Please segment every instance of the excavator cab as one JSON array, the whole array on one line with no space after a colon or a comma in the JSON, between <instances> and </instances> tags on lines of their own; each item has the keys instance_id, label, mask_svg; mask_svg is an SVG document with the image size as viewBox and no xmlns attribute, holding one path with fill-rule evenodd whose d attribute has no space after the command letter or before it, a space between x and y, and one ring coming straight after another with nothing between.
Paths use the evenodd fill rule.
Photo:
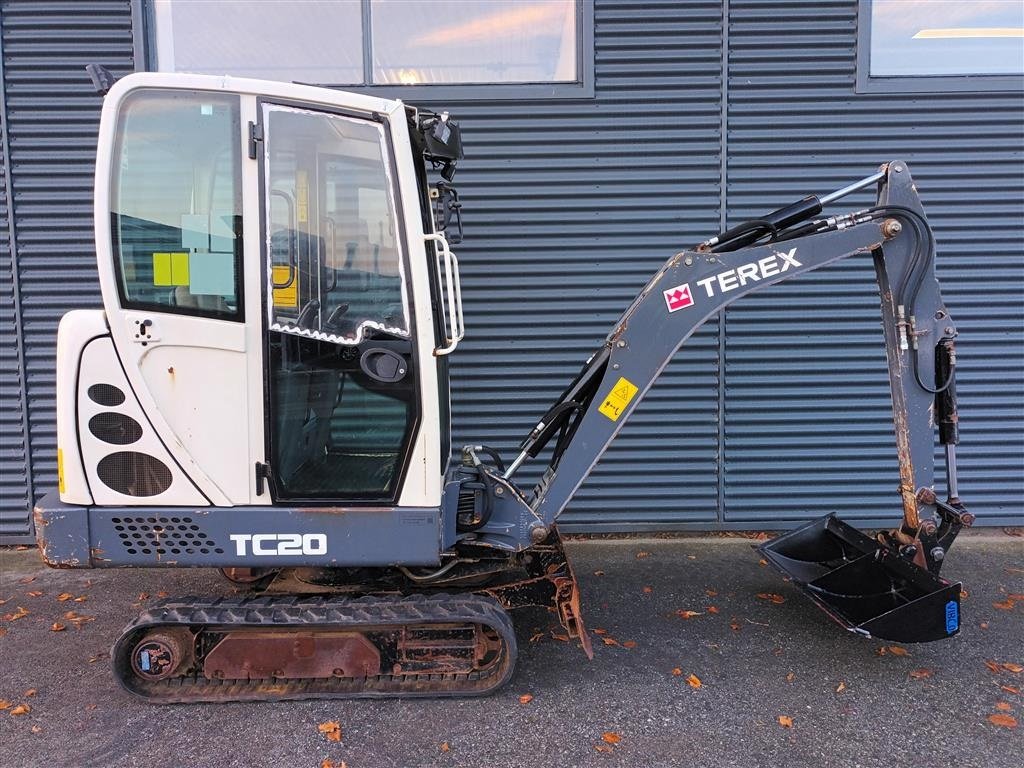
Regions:
<instances>
[{"instance_id":1,"label":"excavator cab","mask_svg":"<svg viewBox=\"0 0 1024 768\"><path fill-rule=\"evenodd\" d=\"M169 702L353 696L482 694L510 679L517 645L506 609L545 605L590 655L576 581L558 535L556 520L671 358L701 324L744 295L844 258L870 259L876 268L892 398L903 523L872 538L829 516L762 545L762 554L840 623L859 634L909 641L940 639L958 632L960 586L938 577L939 568L959 529L972 521L956 492L955 327L942 301L934 269L934 241L906 164L892 160L872 175L821 198L809 196L671 256L647 283L556 402L535 424L510 462L486 445L467 444L451 467L448 356L464 336L459 263L448 244L462 236L461 206L452 181L462 150L459 126L448 116L369 96L295 84L196 75L141 73L118 80L99 77L106 93L100 129L95 190L96 253L104 310L72 310L60 321L57 368L58 488L35 506L37 538L45 561L57 567L213 567L257 590L256 597L169 600L144 612L114 644L113 667L127 689L149 700ZM877 205L847 214L820 216L824 205L875 184ZM946 450L948 497L942 502L933 489L936 424ZM528 461L545 462L533 487L517 486L514 475Z\"/></svg>"}]
</instances>

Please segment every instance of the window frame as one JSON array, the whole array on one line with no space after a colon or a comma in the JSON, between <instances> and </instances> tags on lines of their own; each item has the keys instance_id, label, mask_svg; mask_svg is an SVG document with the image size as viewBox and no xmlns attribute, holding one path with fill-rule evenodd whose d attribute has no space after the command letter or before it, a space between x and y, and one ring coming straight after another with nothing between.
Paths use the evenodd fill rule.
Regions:
<instances>
[{"instance_id":1,"label":"window frame","mask_svg":"<svg viewBox=\"0 0 1024 768\"><path fill-rule=\"evenodd\" d=\"M121 250L121 236L115 217L119 215L112 210L120 181L116 177L119 172L119 164L112 161L108 182L110 193L108 206L113 276L121 309L208 319L245 324L244 238L236 233L233 257L236 309L232 312L227 312L132 299L128 296ZM234 150L235 157L234 192L241 207L236 215L242 222L239 232L244 232L245 223L242 199L242 185L241 170L243 146L241 96L237 94L226 94L216 91L202 91L190 89L172 89L148 86L131 90L122 100L118 108L114 142L112 148L112 158L117 159L123 149L125 133L122 129L123 107L140 93L164 92L179 93L197 93L204 92L223 98L233 96L235 101Z\"/></svg>"},{"instance_id":2,"label":"window frame","mask_svg":"<svg viewBox=\"0 0 1024 768\"><path fill-rule=\"evenodd\" d=\"M858 0L856 27L856 93L934 93L957 92L1010 92L1024 90L1024 75L995 75L987 74L873 76L870 71L871 37L871 10L873 0Z\"/></svg>"},{"instance_id":3,"label":"window frame","mask_svg":"<svg viewBox=\"0 0 1024 768\"><path fill-rule=\"evenodd\" d=\"M595 92L594 0L575 0L577 36L576 42L577 80L564 82L480 83L428 83L413 85L372 85L372 38L370 0L361 0L363 71L364 84L306 83L314 85L409 102L440 101L446 102L559 99L563 100L593 99ZM131 0L135 65L137 71L159 71L156 59L156 29L152 0Z\"/></svg>"}]
</instances>

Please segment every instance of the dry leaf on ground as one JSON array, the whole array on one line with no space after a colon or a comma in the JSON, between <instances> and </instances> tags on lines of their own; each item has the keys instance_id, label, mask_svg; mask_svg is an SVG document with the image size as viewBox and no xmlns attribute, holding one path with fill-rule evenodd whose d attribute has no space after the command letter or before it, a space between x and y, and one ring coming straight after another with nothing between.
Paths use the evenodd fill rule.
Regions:
<instances>
[{"instance_id":1,"label":"dry leaf on ground","mask_svg":"<svg viewBox=\"0 0 1024 768\"><path fill-rule=\"evenodd\" d=\"M644 594L650 594L653 592L653 588L650 586L644 586L643 585L642 590Z\"/></svg>"},{"instance_id":2,"label":"dry leaf on ground","mask_svg":"<svg viewBox=\"0 0 1024 768\"><path fill-rule=\"evenodd\" d=\"M914 679L923 679L931 677L933 674L933 670L926 668L921 668L910 671L909 676Z\"/></svg>"},{"instance_id":3,"label":"dry leaf on ground","mask_svg":"<svg viewBox=\"0 0 1024 768\"><path fill-rule=\"evenodd\" d=\"M1024 672L1024 666L1014 663L1006 662L1002 664L1002 668L1013 673L1019 673Z\"/></svg>"},{"instance_id":4,"label":"dry leaf on ground","mask_svg":"<svg viewBox=\"0 0 1024 768\"><path fill-rule=\"evenodd\" d=\"M22 585L28 584L34 582L37 578L34 576L27 576L29 577L24 577L18 580L18 583Z\"/></svg>"},{"instance_id":5,"label":"dry leaf on ground","mask_svg":"<svg viewBox=\"0 0 1024 768\"><path fill-rule=\"evenodd\" d=\"M707 612L711 614L715 614L719 613L719 609L715 606L710 606L707 608Z\"/></svg>"},{"instance_id":6,"label":"dry leaf on ground","mask_svg":"<svg viewBox=\"0 0 1024 768\"><path fill-rule=\"evenodd\" d=\"M1012 705L1007 702L1001 701L996 703L995 708L1000 711L1007 712L1012 711Z\"/></svg>"},{"instance_id":7,"label":"dry leaf on ground","mask_svg":"<svg viewBox=\"0 0 1024 768\"><path fill-rule=\"evenodd\" d=\"M691 673L687 678L687 682L693 689L698 689L702 687L702 683L700 679L695 675Z\"/></svg>"},{"instance_id":8,"label":"dry leaf on ground","mask_svg":"<svg viewBox=\"0 0 1024 768\"><path fill-rule=\"evenodd\" d=\"M23 695L27 698L35 696L38 690L34 688L30 688L25 691Z\"/></svg>"},{"instance_id":9,"label":"dry leaf on ground","mask_svg":"<svg viewBox=\"0 0 1024 768\"><path fill-rule=\"evenodd\" d=\"M446 741L441 743L439 748L441 752L448 753L451 749L450 744Z\"/></svg>"},{"instance_id":10,"label":"dry leaf on ground","mask_svg":"<svg viewBox=\"0 0 1024 768\"><path fill-rule=\"evenodd\" d=\"M846 688L846 683L841 681L835 690L836 693L840 693L844 691Z\"/></svg>"},{"instance_id":11,"label":"dry leaf on ground","mask_svg":"<svg viewBox=\"0 0 1024 768\"><path fill-rule=\"evenodd\" d=\"M629 649L637 648L637 641L627 640L622 643L622 647Z\"/></svg>"},{"instance_id":12,"label":"dry leaf on ground","mask_svg":"<svg viewBox=\"0 0 1024 768\"><path fill-rule=\"evenodd\" d=\"M758 593L756 597L763 600L769 601L775 604L781 604L785 602L785 598L781 595L776 593Z\"/></svg>"},{"instance_id":13,"label":"dry leaf on ground","mask_svg":"<svg viewBox=\"0 0 1024 768\"><path fill-rule=\"evenodd\" d=\"M598 744L594 746L595 751L602 753L611 753L614 751L613 747L607 744Z\"/></svg>"},{"instance_id":14,"label":"dry leaf on ground","mask_svg":"<svg viewBox=\"0 0 1024 768\"><path fill-rule=\"evenodd\" d=\"M24 607L18 606L14 612L2 615L3 620L8 621L16 621L30 614Z\"/></svg>"},{"instance_id":15,"label":"dry leaf on ground","mask_svg":"<svg viewBox=\"0 0 1024 768\"><path fill-rule=\"evenodd\" d=\"M742 625L740 623L737 618L733 617L730 622L730 629L734 631L740 631Z\"/></svg>"},{"instance_id":16,"label":"dry leaf on ground","mask_svg":"<svg viewBox=\"0 0 1024 768\"><path fill-rule=\"evenodd\" d=\"M328 741L335 742L340 742L342 737L340 725L339 721L329 721L318 724L318 731L323 734Z\"/></svg>"},{"instance_id":17,"label":"dry leaf on ground","mask_svg":"<svg viewBox=\"0 0 1024 768\"><path fill-rule=\"evenodd\" d=\"M636 559L643 559L649 557L650 553L645 551L638 551L636 554Z\"/></svg>"},{"instance_id":18,"label":"dry leaf on ground","mask_svg":"<svg viewBox=\"0 0 1024 768\"><path fill-rule=\"evenodd\" d=\"M1008 728L1015 728L1018 724L1017 720L1012 715L1002 714L993 714L988 716L988 720L995 725Z\"/></svg>"},{"instance_id":19,"label":"dry leaf on ground","mask_svg":"<svg viewBox=\"0 0 1024 768\"><path fill-rule=\"evenodd\" d=\"M795 678L795 673L793 672L789 672L786 677L786 681L788 682L792 682Z\"/></svg>"},{"instance_id":20,"label":"dry leaf on ground","mask_svg":"<svg viewBox=\"0 0 1024 768\"><path fill-rule=\"evenodd\" d=\"M594 573L595 576L604 576L605 572L602 570L595 570Z\"/></svg>"},{"instance_id":21,"label":"dry leaf on ground","mask_svg":"<svg viewBox=\"0 0 1024 768\"><path fill-rule=\"evenodd\" d=\"M347 768L345 761L336 762L328 758L324 758L321 763L319 768Z\"/></svg>"},{"instance_id":22,"label":"dry leaf on ground","mask_svg":"<svg viewBox=\"0 0 1024 768\"><path fill-rule=\"evenodd\" d=\"M1009 600L998 602L992 602L993 607L1002 610L1013 610L1015 603L1013 600L1007 599Z\"/></svg>"},{"instance_id":23,"label":"dry leaf on ground","mask_svg":"<svg viewBox=\"0 0 1024 768\"><path fill-rule=\"evenodd\" d=\"M793 728L793 720L791 717L783 715L778 716L778 721L780 725L785 728Z\"/></svg>"},{"instance_id":24,"label":"dry leaf on ground","mask_svg":"<svg viewBox=\"0 0 1024 768\"><path fill-rule=\"evenodd\" d=\"M0 699L0 711L9 709L14 706L12 702L5 699Z\"/></svg>"},{"instance_id":25,"label":"dry leaf on ground","mask_svg":"<svg viewBox=\"0 0 1024 768\"><path fill-rule=\"evenodd\" d=\"M999 673L1001 670L1000 666L995 661L985 660L985 665L991 672L995 673Z\"/></svg>"},{"instance_id":26,"label":"dry leaf on ground","mask_svg":"<svg viewBox=\"0 0 1024 768\"><path fill-rule=\"evenodd\" d=\"M615 646L619 645L618 641L611 637L607 636L602 636L601 638L604 644L608 646Z\"/></svg>"},{"instance_id":27,"label":"dry leaf on ground","mask_svg":"<svg viewBox=\"0 0 1024 768\"><path fill-rule=\"evenodd\" d=\"M686 619L690 619L694 617L702 615L702 613L690 610L685 610L681 609L675 611L675 615L679 616L681 618Z\"/></svg>"},{"instance_id":28,"label":"dry leaf on ground","mask_svg":"<svg viewBox=\"0 0 1024 768\"><path fill-rule=\"evenodd\" d=\"M518 697L521 704L527 704L531 702L534 698L532 694L524 694Z\"/></svg>"},{"instance_id":29,"label":"dry leaf on ground","mask_svg":"<svg viewBox=\"0 0 1024 768\"><path fill-rule=\"evenodd\" d=\"M27 714L31 712L31 706L27 704L22 703L10 710L10 715L15 716L19 716Z\"/></svg>"},{"instance_id":30,"label":"dry leaf on ground","mask_svg":"<svg viewBox=\"0 0 1024 768\"><path fill-rule=\"evenodd\" d=\"M42 596L44 594L42 591L34 590L35 591L30 591L26 593L28 597L32 597L34 598Z\"/></svg>"},{"instance_id":31,"label":"dry leaf on ground","mask_svg":"<svg viewBox=\"0 0 1024 768\"><path fill-rule=\"evenodd\" d=\"M58 595L56 599L59 602L65 602L73 598L73 594L67 592L63 592Z\"/></svg>"},{"instance_id":32,"label":"dry leaf on ground","mask_svg":"<svg viewBox=\"0 0 1024 768\"><path fill-rule=\"evenodd\" d=\"M1019 688L1013 686L1007 685L1001 685L1001 690L1010 693L1017 695L1021 692Z\"/></svg>"},{"instance_id":33,"label":"dry leaf on ground","mask_svg":"<svg viewBox=\"0 0 1024 768\"><path fill-rule=\"evenodd\" d=\"M904 648L900 646L888 646L887 649L889 653L895 656L908 656L909 652Z\"/></svg>"},{"instance_id":34,"label":"dry leaf on ground","mask_svg":"<svg viewBox=\"0 0 1024 768\"><path fill-rule=\"evenodd\" d=\"M43 729L38 725L33 725L30 729L32 733L37 734L41 733Z\"/></svg>"},{"instance_id":35,"label":"dry leaf on ground","mask_svg":"<svg viewBox=\"0 0 1024 768\"><path fill-rule=\"evenodd\" d=\"M604 742L608 744L615 745L620 743L622 737L619 733L615 732L604 732L601 737Z\"/></svg>"},{"instance_id":36,"label":"dry leaf on ground","mask_svg":"<svg viewBox=\"0 0 1024 768\"><path fill-rule=\"evenodd\" d=\"M677 676L677 677L682 675L682 669L677 667L672 669L671 673L673 676Z\"/></svg>"},{"instance_id":37,"label":"dry leaf on ground","mask_svg":"<svg viewBox=\"0 0 1024 768\"><path fill-rule=\"evenodd\" d=\"M66 625L60 622L53 622L50 627L50 631L58 632L66 630Z\"/></svg>"}]
</instances>

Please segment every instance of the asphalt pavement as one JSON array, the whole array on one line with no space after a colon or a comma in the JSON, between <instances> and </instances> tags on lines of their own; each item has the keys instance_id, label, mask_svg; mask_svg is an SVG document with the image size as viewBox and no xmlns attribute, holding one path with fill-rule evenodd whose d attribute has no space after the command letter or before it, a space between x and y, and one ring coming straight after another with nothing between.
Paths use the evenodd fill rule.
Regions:
<instances>
[{"instance_id":1,"label":"asphalt pavement","mask_svg":"<svg viewBox=\"0 0 1024 768\"><path fill-rule=\"evenodd\" d=\"M994 530L961 537L948 557L943 576L964 581L963 631L948 642L903 646L848 635L763 563L744 538L580 539L567 544L581 583L584 611L596 653L591 662L575 644L558 639L559 627L543 609L515 613L521 655L511 685L484 699L305 702L158 706L140 702L119 688L108 667L108 647L141 606L163 594L229 594L232 588L214 572L195 570L49 570L32 550L0 550L0 700L0 760L5 768L86 766L316 768L322 764L355 768L442 766L765 766L1021 768L1024 756L1024 599L1011 597L1024 593L1024 539ZM329 742L317 726L337 721L342 741Z\"/></svg>"}]
</instances>

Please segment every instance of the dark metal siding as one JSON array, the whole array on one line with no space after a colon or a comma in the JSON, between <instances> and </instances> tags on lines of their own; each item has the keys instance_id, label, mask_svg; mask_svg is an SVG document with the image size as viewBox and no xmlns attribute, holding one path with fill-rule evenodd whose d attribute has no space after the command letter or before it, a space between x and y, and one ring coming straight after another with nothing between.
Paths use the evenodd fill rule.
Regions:
<instances>
[{"instance_id":1,"label":"dark metal siding","mask_svg":"<svg viewBox=\"0 0 1024 768\"><path fill-rule=\"evenodd\" d=\"M812 192L826 192L897 156L908 159L936 228L946 297L961 329L962 492L985 523L1020 519L1024 504L1022 440L1022 227L1022 119L1019 93L882 95L854 93L856 0L596 1L595 6L595 95L593 99L444 102L463 122L467 156L457 178L465 203L467 240L458 250L463 265L468 336L453 360L454 443L489 441L508 457L649 276L669 255L730 223ZM727 313L725 337L712 322L674 360L562 519L568 528L589 530L681 527L768 527L828 511L890 523L899 516L888 397L871 265L849 262L748 298ZM31 419L32 474L37 492L54 484L53 367L55 322L70 307L97 306L90 203L94 136L100 108L81 67L94 60L122 74L132 67L130 2L24 2L2 3L5 79L11 117L11 161ZM5 496L1 506L8 519L28 521L23 499ZM5 426L18 420L6 380L0 383ZM19 456L5 430L2 458ZM0 364L17 355L5 339ZM0 270L0 286L6 293L10 278Z\"/></svg>"},{"instance_id":2,"label":"dark metal siding","mask_svg":"<svg viewBox=\"0 0 1024 768\"><path fill-rule=\"evenodd\" d=\"M129 0L81 0L58 2L21 0L0 3L2 31L3 81L10 155L9 166L16 245L15 260L21 300L21 319L29 420L28 462L36 496L56 485L54 382L56 327L61 315L72 308L100 307L93 246L92 215L93 166L101 100L93 89L83 67L88 63L100 63L119 76L133 70L131 11ZM29 509L24 499L5 495L2 504L4 541L30 532ZM5 339L1 363L5 368L12 351ZM4 398L4 427L9 418ZM8 437L4 434L4 457Z\"/></svg>"},{"instance_id":3,"label":"dark metal siding","mask_svg":"<svg viewBox=\"0 0 1024 768\"><path fill-rule=\"evenodd\" d=\"M791 0L729 0L727 198L730 221L737 221L809 192L827 192L871 171L881 161L903 157L909 164L937 238L939 275L945 299L961 333L958 351L962 438L959 454L962 496L984 523L1021 515L1024 504L1024 257L1024 113L1021 93L855 94L857 3L853 0L804 3ZM791 520L836 510L851 518L892 520L899 514L898 481L876 289L870 258L825 269L748 299L726 311L725 518L729 521ZM843 203L853 209L872 204L872 195L866 192Z\"/></svg>"}]
</instances>

